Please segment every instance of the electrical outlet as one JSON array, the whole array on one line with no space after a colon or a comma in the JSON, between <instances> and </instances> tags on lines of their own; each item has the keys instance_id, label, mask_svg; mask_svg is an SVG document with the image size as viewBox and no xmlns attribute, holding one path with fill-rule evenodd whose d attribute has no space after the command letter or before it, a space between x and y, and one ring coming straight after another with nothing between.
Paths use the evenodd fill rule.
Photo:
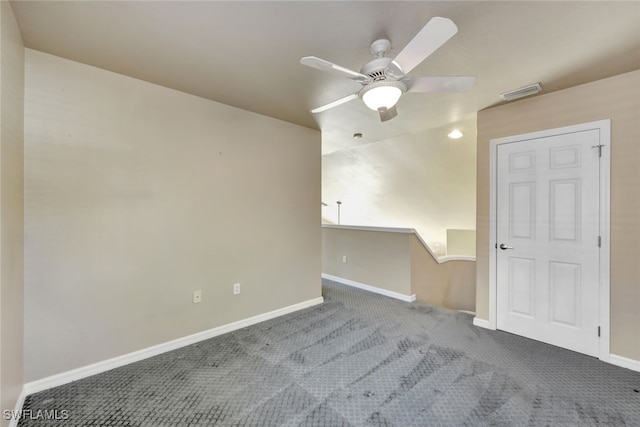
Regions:
<instances>
[{"instance_id":1,"label":"electrical outlet","mask_svg":"<svg viewBox=\"0 0 640 427\"><path fill-rule=\"evenodd\" d=\"M236 295L240 294L240 283L235 283L233 286L233 294Z\"/></svg>"},{"instance_id":2,"label":"electrical outlet","mask_svg":"<svg viewBox=\"0 0 640 427\"><path fill-rule=\"evenodd\" d=\"M343 255L342 260L343 263L347 263L347 256L345 255Z\"/></svg>"},{"instance_id":3,"label":"electrical outlet","mask_svg":"<svg viewBox=\"0 0 640 427\"><path fill-rule=\"evenodd\" d=\"M193 292L193 303L200 303L202 300L202 291L198 290L197 290Z\"/></svg>"}]
</instances>

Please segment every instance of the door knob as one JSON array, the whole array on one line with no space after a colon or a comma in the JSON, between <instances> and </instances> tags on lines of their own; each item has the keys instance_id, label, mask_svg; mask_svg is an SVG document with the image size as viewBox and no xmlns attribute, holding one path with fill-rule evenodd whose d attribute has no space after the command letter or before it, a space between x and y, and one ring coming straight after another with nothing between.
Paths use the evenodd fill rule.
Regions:
<instances>
[{"instance_id":1,"label":"door knob","mask_svg":"<svg viewBox=\"0 0 640 427\"><path fill-rule=\"evenodd\" d=\"M514 247L513 246L509 246L503 243L501 243L499 247L501 248L499 249L505 250L510 249L514 249Z\"/></svg>"}]
</instances>

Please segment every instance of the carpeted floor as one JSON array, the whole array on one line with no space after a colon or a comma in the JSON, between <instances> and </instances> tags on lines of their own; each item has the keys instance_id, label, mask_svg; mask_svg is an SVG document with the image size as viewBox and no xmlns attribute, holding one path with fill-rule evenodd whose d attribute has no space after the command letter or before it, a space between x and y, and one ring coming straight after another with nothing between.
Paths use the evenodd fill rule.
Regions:
<instances>
[{"instance_id":1,"label":"carpeted floor","mask_svg":"<svg viewBox=\"0 0 640 427\"><path fill-rule=\"evenodd\" d=\"M73 426L346 426L555 425L640 425L640 385L640 374L582 355L499 331L489 331L472 326L472 316L419 303L407 303L330 282L323 281L324 304L27 397L23 409L33 411L67 411L66 421L21 420L20 426L68 425Z\"/></svg>"}]
</instances>

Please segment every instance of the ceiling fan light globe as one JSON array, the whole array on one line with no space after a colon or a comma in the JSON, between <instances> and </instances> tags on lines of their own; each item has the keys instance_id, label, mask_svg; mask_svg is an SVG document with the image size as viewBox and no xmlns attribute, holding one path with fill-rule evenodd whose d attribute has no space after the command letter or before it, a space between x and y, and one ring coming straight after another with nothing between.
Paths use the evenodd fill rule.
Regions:
<instances>
[{"instance_id":1,"label":"ceiling fan light globe","mask_svg":"<svg viewBox=\"0 0 640 427\"><path fill-rule=\"evenodd\" d=\"M379 111L381 109L390 109L396 104L403 93L405 92L406 88L402 82L394 81L383 81L379 82L376 82L364 87L359 94L361 98L367 107L375 111Z\"/></svg>"}]
</instances>

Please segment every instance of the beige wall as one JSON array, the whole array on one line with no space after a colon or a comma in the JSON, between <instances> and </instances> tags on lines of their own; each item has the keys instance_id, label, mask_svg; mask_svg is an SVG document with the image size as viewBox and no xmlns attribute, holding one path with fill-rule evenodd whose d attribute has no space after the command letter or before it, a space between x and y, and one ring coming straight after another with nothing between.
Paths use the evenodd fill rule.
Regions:
<instances>
[{"instance_id":1,"label":"beige wall","mask_svg":"<svg viewBox=\"0 0 640 427\"><path fill-rule=\"evenodd\" d=\"M415 295L417 300L454 309L473 310L475 301L475 261L454 260L438 263L412 229L360 228L349 226L330 226L323 226L323 273L406 295ZM347 263L342 262L343 255L347 255Z\"/></svg>"},{"instance_id":2,"label":"beige wall","mask_svg":"<svg viewBox=\"0 0 640 427\"><path fill-rule=\"evenodd\" d=\"M322 230L322 269L323 273L406 295L411 295L411 272L410 265L411 261L408 234L389 231L375 231L363 229L359 230L340 227L335 228L324 226ZM343 263L342 256L347 256L347 262Z\"/></svg>"},{"instance_id":3,"label":"beige wall","mask_svg":"<svg viewBox=\"0 0 640 427\"><path fill-rule=\"evenodd\" d=\"M23 287L24 283L23 262L24 223L23 206L23 105L24 83L24 50L22 40L10 4L3 0L0 5L0 251L0 392L1 410L13 410L23 385ZM2 416L1 426L8 425L8 421Z\"/></svg>"},{"instance_id":4,"label":"beige wall","mask_svg":"<svg viewBox=\"0 0 640 427\"><path fill-rule=\"evenodd\" d=\"M611 119L611 270L610 282L611 296L611 353L640 361L640 269L640 184L640 70L560 91L478 112L477 219L477 288L476 309L478 318L488 319L489 301L489 143L491 139L604 119Z\"/></svg>"},{"instance_id":5,"label":"beige wall","mask_svg":"<svg viewBox=\"0 0 640 427\"><path fill-rule=\"evenodd\" d=\"M447 243L447 255L453 256L457 255L462 256L471 256L475 257L476 245L476 233L475 229L472 230L446 229Z\"/></svg>"},{"instance_id":6,"label":"beige wall","mask_svg":"<svg viewBox=\"0 0 640 427\"><path fill-rule=\"evenodd\" d=\"M39 52L26 49L25 132L25 318L25 380L32 381L276 309L317 298L321 295L320 170L320 133L315 131ZM192 304L192 291L202 289L202 303ZM233 296L231 285L241 283L241 295Z\"/></svg>"},{"instance_id":7,"label":"beige wall","mask_svg":"<svg viewBox=\"0 0 640 427\"><path fill-rule=\"evenodd\" d=\"M453 309L460 310L474 311L475 303L475 261L469 260L454 260L438 263L415 235L410 235L412 265L411 270L412 293L416 295L417 300Z\"/></svg>"}]
</instances>

